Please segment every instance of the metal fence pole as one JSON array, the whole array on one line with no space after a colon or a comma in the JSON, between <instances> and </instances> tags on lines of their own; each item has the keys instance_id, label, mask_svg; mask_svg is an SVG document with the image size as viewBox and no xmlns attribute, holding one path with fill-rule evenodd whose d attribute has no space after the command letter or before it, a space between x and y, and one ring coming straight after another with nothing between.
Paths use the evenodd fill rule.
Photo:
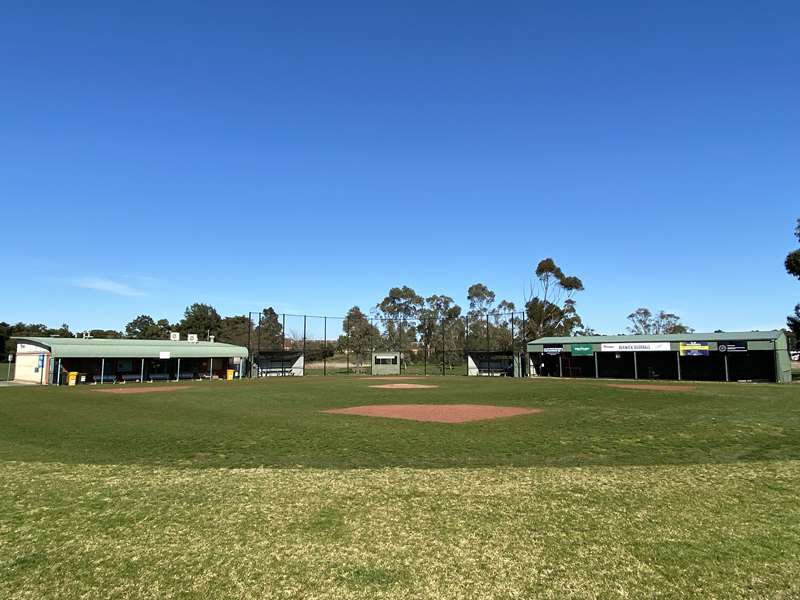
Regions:
<instances>
[{"instance_id":1,"label":"metal fence pole","mask_svg":"<svg viewBox=\"0 0 800 600\"><path fill-rule=\"evenodd\" d=\"M346 374L350 375L350 328L349 317L346 317L345 321L346 337Z\"/></svg>"},{"instance_id":2,"label":"metal fence pole","mask_svg":"<svg viewBox=\"0 0 800 600\"><path fill-rule=\"evenodd\" d=\"M144 364L145 360L143 357L141 360L140 379L140 383L143 383L144 381Z\"/></svg>"},{"instance_id":3,"label":"metal fence pole","mask_svg":"<svg viewBox=\"0 0 800 600\"><path fill-rule=\"evenodd\" d=\"M177 361L176 381L178 381L180 380L180 370L181 360L179 357L177 360Z\"/></svg>"},{"instance_id":4,"label":"metal fence pole","mask_svg":"<svg viewBox=\"0 0 800 600\"><path fill-rule=\"evenodd\" d=\"M62 360L60 357L58 360L58 368L56 381L56 385L60 385L61 369ZM727 364L726 366L726 373L727 371Z\"/></svg>"},{"instance_id":5,"label":"metal fence pole","mask_svg":"<svg viewBox=\"0 0 800 600\"><path fill-rule=\"evenodd\" d=\"M402 339L402 319L398 327L398 334L399 356L399 361L400 373L402 376L403 368L403 362Z\"/></svg>"},{"instance_id":6,"label":"metal fence pole","mask_svg":"<svg viewBox=\"0 0 800 600\"><path fill-rule=\"evenodd\" d=\"M489 320L489 315L487 310L486 319L486 351L489 352L490 350L490 341ZM491 368L490 371L491 373Z\"/></svg>"},{"instance_id":7,"label":"metal fence pole","mask_svg":"<svg viewBox=\"0 0 800 600\"><path fill-rule=\"evenodd\" d=\"M211 381L213 377L213 357L211 357L209 363L209 381Z\"/></svg>"},{"instance_id":8,"label":"metal fence pole","mask_svg":"<svg viewBox=\"0 0 800 600\"><path fill-rule=\"evenodd\" d=\"M326 366L327 344L327 316L324 316L324 333L323 338L324 336L323 347L323 376L326 376Z\"/></svg>"},{"instance_id":9,"label":"metal fence pole","mask_svg":"<svg viewBox=\"0 0 800 600\"><path fill-rule=\"evenodd\" d=\"M445 321L443 316L441 321L442 333L442 375L445 375L446 352L445 333Z\"/></svg>"},{"instance_id":10,"label":"metal fence pole","mask_svg":"<svg viewBox=\"0 0 800 600\"><path fill-rule=\"evenodd\" d=\"M101 371L100 384L103 384L104 377L105 359L103 358L101 358Z\"/></svg>"},{"instance_id":11,"label":"metal fence pole","mask_svg":"<svg viewBox=\"0 0 800 600\"><path fill-rule=\"evenodd\" d=\"M303 344L302 348L303 354L303 369L302 374L305 375L306 351L306 343L307 321L307 315L303 315L304 322L303 333Z\"/></svg>"}]
</instances>

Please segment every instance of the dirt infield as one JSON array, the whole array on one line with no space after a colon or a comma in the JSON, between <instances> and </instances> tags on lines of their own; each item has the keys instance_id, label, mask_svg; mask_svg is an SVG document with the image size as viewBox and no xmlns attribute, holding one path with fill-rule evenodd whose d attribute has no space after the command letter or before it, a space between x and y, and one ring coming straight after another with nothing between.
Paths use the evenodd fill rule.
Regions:
<instances>
[{"instance_id":1,"label":"dirt infield","mask_svg":"<svg viewBox=\"0 0 800 600\"><path fill-rule=\"evenodd\" d=\"M97 387L92 390L98 392L114 394L139 394L156 393L166 391L187 390L193 388L189 386L176 386L163 385L159 386L137 387L130 387L132 388L112 386L106 387Z\"/></svg>"},{"instance_id":2,"label":"dirt infield","mask_svg":"<svg viewBox=\"0 0 800 600\"><path fill-rule=\"evenodd\" d=\"M373 385L368 387L379 389L432 389L437 388L440 386L434 385L411 384L405 383L397 383L395 384L391 384Z\"/></svg>"},{"instance_id":3,"label":"dirt infield","mask_svg":"<svg viewBox=\"0 0 800 600\"><path fill-rule=\"evenodd\" d=\"M539 409L464 404L437 405L405 404L403 405L370 405L339 409L333 409L322 411L326 413L391 418L426 422L449 423L460 423L494 419L543 412Z\"/></svg>"},{"instance_id":4,"label":"dirt infield","mask_svg":"<svg viewBox=\"0 0 800 600\"><path fill-rule=\"evenodd\" d=\"M417 380L427 378L424 376L366 376L364 377L360 377L358 378L364 380L385 381L396 381Z\"/></svg>"},{"instance_id":5,"label":"dirt infield","mask_svg":"<svg viewBox=\"0 0 800 600\"><path fill-rule=\"evenodd\" d=\"M693 386L687 385L669 385L647 384L611 384L607 387L611 387L620 389L643 390L657 391L678 392L689 392L697 389Z\"/></svg>"}]
</instances>

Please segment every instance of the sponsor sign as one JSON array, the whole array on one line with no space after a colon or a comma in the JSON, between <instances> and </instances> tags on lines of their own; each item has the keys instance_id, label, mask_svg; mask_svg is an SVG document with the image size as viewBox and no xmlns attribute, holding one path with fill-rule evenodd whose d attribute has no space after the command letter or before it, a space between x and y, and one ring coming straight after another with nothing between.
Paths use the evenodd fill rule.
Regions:
<instances>
[{"instance_id":1,"label":"sponsor sign","mask_svg":"<svg viewBox=\"0 0 800 600\"><path fill-rule=\"evenodd\" d=\"M38 366L39 368L43 368L45 363L45 356L44 354L40 354L38 358Z\"/></svg>"},{"instance_id":2,"label":"sponsor sign","mask_svg":"<svg viewBox=\"0 0 800 600\"><path fill-rule=\"evenodd\" d=\"M645 352L670 351L671 347L669 342L653 342L649 343L645 342L630 342L626 343L605 343L601 344L601 352Z\"/></svg>"},{"instance_id":3,"label":"sponsor sign","mask_svg":"<svg viewBox=\"0 0 800 600\"><path fill-rule=\"evenodd\" d=\"M171 353L167 351L168 352L162 352L164 351L160 352L159 353L159 359L170 359L171 357Z\"/></svg>"},{"instance_id":4,"label":"sponsor sign","mask_svg":"<svg viewBox=\"0 0 800 600\"><path fill-rule=\"evenodd\" d=\"M718 352L726 352L730 353L735 352L747 352L747 341L729 341L727 342L723 342L718 344Z\"/></svg>"},{"instance_id":5,"label":"sponsor sign","mask_svg":"<svg viewBox=\"0 0 800 600\"><path fill-rule=\"evenodd\" d=\"M592 344L571 344L571 356L592 356L594 352Z\"/></svg>"},{"instance_id":6,"label":"sponsor sign","mask_svg":"<svg viewBox=\"0 0 800 600\"><path fill-rule=\"evenodd\" d=\"M543 346L543 352L546 354L561 354L563 351L563 345L547 344Z\"/></svg>"},{"instance_id":7,"label":"sponsor sign","mask_svg":"<svg viewBox=\"0 0 800 600\"><path fill-rule=\"evenodd\" d=\"M680 342L680 356L708 356L710 349L708 342L686 342L688 343Z\"/></svg>"}]
</instances>

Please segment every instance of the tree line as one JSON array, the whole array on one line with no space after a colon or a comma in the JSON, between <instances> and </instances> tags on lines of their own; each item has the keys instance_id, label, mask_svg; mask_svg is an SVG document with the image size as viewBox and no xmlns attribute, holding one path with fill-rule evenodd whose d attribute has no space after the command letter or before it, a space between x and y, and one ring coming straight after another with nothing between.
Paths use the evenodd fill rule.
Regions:
<instances>
[{"instance_id":1,"label":"tree line","mask_svg":"<svg viewBox=\"0 0 800 600\"><path fill-rule=\"evenodd\" d=\"M182 319L173 324L165 317L157 320L149 315L138 315L118 331L94 329L86 333L97 338L168 339L169 332L194 333L204 340L212 336L220 342L246 346L253 350L299 350L302 343L309 359L345 352L363 355L374 350L405 350L432 355L439 353L455 357L467 349L506 350L516 343L548 336L596 335L595 330L585 325L578 311L576 295L585 289L580 277L566 274L552 258L544 258L534 268L521 308L508 299L498 299L496 293L483 283L475 283L467 288L464 309L451 296L436 294L424 297L408 286L392 287L384 298L365 312L358 306L353 306L342 321L342 328L337 337L326 340L303 340L295 333L285 331L279 314L272 308L266 308L253 320L250 315L223 316L210 304L194 303L186 308ZM639 308L627 316L630 323L629 332L635 334L679 333L692 331L677 315L663 311L653 312L646 308ZM41 324L0 323L0 339L9 353L15 348L10 336L67 337L75 335L66 324L54 329Z\"/></svg>"}]
</instances>

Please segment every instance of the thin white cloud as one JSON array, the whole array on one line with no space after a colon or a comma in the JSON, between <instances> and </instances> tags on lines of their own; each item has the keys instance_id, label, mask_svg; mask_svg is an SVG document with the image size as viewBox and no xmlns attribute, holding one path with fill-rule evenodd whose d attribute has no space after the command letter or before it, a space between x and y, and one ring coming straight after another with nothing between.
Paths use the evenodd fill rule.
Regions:
<instances>
[{"instance_id":1,"label":"thin white cloud","mask_svg":"<svg viewBox=\"0 0 800 600\"><path fill-rule=\"evenodd\" d=\"M93 277L87 277L72 281L73 285L81 288L110 293L116 295L132 297L133 296L143 296L145 293L126 284L109 279Z\"/></svg>"}]
</instances>

